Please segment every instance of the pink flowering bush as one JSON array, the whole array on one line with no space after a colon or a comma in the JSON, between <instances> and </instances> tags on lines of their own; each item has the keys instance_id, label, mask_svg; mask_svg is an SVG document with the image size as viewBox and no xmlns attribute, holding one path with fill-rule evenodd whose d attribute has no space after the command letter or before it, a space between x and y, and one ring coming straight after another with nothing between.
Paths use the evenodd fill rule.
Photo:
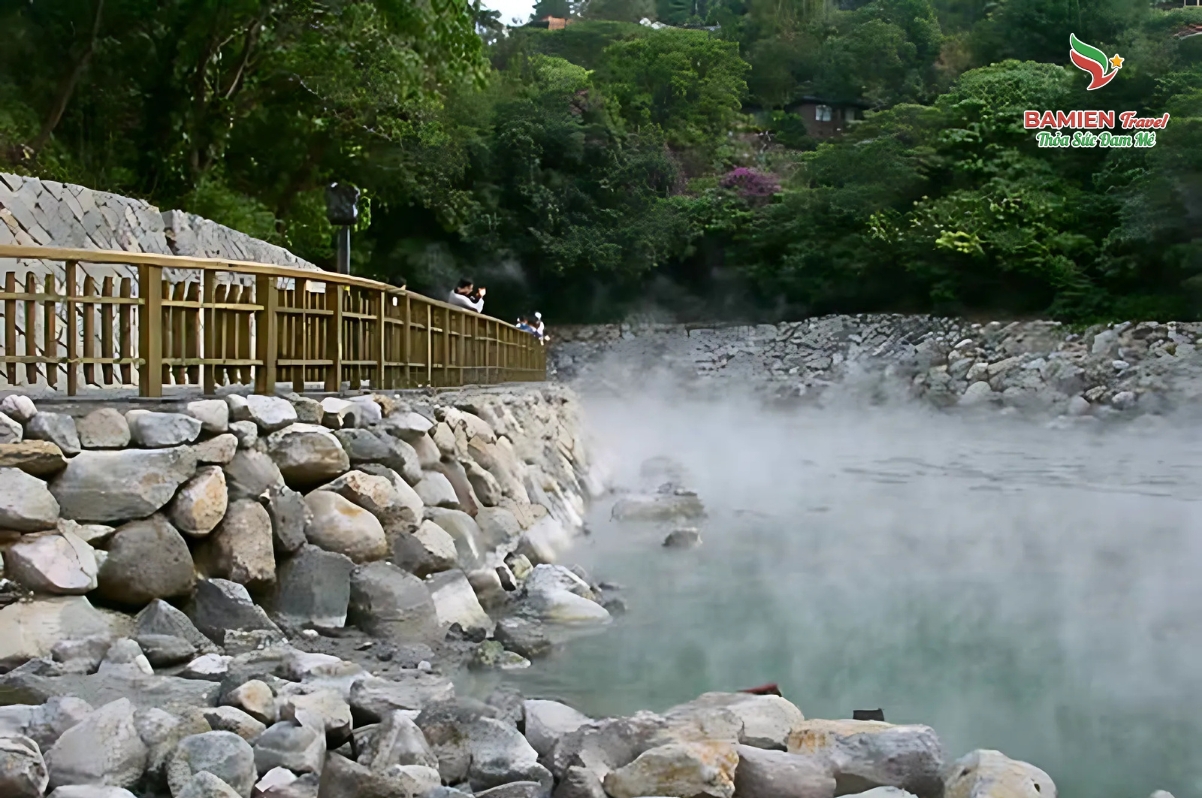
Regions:
<instances>
[{"instance_id":1,"label":"pink flowering bush","mask_svg":"<svg viewBox=\"0 0 1202 798\"><path fill-rule=\"evenodd\" d=\"M751 201L764 201L780 191L780 186L775 176L751 168L739 167L725 174L720 181L721 187L737 192L742 198Z\"/></svg>"}]
</instances>

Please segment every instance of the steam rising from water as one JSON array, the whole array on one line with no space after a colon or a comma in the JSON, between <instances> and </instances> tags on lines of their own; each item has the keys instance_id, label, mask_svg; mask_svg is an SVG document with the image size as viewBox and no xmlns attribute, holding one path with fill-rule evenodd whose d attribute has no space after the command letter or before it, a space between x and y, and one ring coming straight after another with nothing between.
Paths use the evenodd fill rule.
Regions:
<instances>
[{"instance_id":1,"label":"steam rising from water","mask_svg":"<svg viewBox=\"0 0 1202 798\"><path fill-rule=\"evenodd\" d=\"M527 693L561 697L596 716L662 709L708 690L734 690L774 681L810 717L850 717L852 710L883 707L887 720L933 725L953 758L975 748L995 748L1045 768L1068 798L1141 797L1160 787L1183 797L1202 794L1202 761L1197 757L1202 693L1202 579L1197 578L1202 556L1202 433L1169 421L1050 430L1041 424L995 416L959 417L900 406L868 408L850 400L774 413L746 400L690 401L678 395L632 393L618 397L585 397L596 452L619 486L645 490L638 468L648 456L671 455L686 467L709 512L697 551L670 551L658 545L669 528L612 524L604 502L593 511L593 535L570 555L599 577L625 584L631 612L603 634L576 641L563 654L525 675Z\"/></svg>"}]
</instances>

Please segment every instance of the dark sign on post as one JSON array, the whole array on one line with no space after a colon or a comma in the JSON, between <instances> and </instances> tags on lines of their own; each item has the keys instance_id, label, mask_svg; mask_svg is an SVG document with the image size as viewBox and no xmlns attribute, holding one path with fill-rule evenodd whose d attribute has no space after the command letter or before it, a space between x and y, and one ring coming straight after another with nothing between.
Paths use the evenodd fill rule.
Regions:
<instances>
[{"instance_id":1,"label":"dark sign on post","mask_svg":"<svg viewBox=\"0 0 1202 798\"><path fill-rule=\"evenodd\" d=\"M351 184L333 183L326 188L327 218L329 222L339 228L335 234L337 257L337 272L345 274L350 274L350 228L358 221L360 190Z\"/></svg>"}]
</instances>

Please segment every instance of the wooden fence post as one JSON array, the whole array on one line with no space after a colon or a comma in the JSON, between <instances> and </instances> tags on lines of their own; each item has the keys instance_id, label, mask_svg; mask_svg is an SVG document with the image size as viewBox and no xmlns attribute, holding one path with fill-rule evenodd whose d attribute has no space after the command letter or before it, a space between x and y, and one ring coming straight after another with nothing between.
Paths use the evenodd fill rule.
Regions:
<instances>
[{"instance_id":1,"label":"wooden fence post","mask_svg":"<svg viewBox=\"0 0 1202 798\"><path fill-rule=\"evenodd\" d=\"M278 293L275 276L259 275L256 277L255 302L260 308L255 314L256 358L260 362L256 370L255 389L259 394L274 395L277 377L278 333Z\"/></svg>"},{"instance_id":2,"label":"wooden fence post","mask_svg":"<svg viewBox=\"0 0 1202 798\"><path fill-rule=\"evenodd\" d=\"M77 261L66 261L65 266L65 275L66 281L64 293L66 297L66 332L67 388L68 396L75 396L78 391L78 365L76 361L78 356L78 331L77 308L74 300L77 290ZM126 357L129 353L123 353Z\"/></svg>"},{"instance_id":3,"label":"wooden fence post","mask_svg":"<svg viewBox=\"0 0 1202 798\"><path fill-rule=\"evenodd\" d=\"M325 282L327 308L333 312L328 318L329 327L327 331L327 350L326 359L330 362L327 369L325 390L334 394L341 390L343 353L343 314L344 286L336 283Z\"/></svg>"},{"instance_id":4,"label":"wooden fence post","mask_svg":"<svg viewBox=\"0 0 1202 798\"><path fill-rule=\"evenodd\" d=\"M139 276L140 311L139 318L140 358L140 378L139 393L142 397L157 398L162 396L163 371L162 356L163 333L162 328L163 314L162 267L154 265L139 265ZM88 332L85 316L85 338ZM85 340L85 352L89 341Z\"/></svg>"},{"instance_id":5,"label":"wooden fence post","mask_svg":"<svg viewBox=\"0 0 1202 798\"><path fill-rule=\"evenodd\" d=\"M376 321L377 325L375 340L377 350L376 357L376 374L372 382L372 387L375 392L392 386L387 385L385 374L386 370L387 316L387 307L390 300L389 295L385 289L381 289L378 293L379 303L379 310Z\"/></svg>"},{"instance_id":6,"label":"wooden fence post","mask_svg":"<svg viewBox=\"0 0 1202 798\"><path fill-rule=\"evenodd\" d=\"M411 344L411 303L409 294L406 290L404 298L403 322L401 344L403 363L403 388L407 389L412 388L410 369L410 363L412 355Z\"/></svg>"}]
</instances>

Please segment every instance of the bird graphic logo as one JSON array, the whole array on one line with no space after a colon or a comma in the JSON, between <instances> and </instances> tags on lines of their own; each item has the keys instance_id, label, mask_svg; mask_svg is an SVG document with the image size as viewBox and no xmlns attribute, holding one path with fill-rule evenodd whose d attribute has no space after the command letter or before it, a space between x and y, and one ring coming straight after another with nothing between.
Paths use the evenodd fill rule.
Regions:
<instances>
[{"instance_id":1,"label":"bird graphic logo","mask_svg":"<svg viewBox=\"0 0 1202 798\"><path fill-rule=\"evenodd\" d=\"M1091 76L1087 90L1094 90L1104 87L1117 75L1125 60L1117 54L1109 58L1099 49L1083 42L1070 32L1070 59L1074 65Z\"/></svg>"}]
</instances>

